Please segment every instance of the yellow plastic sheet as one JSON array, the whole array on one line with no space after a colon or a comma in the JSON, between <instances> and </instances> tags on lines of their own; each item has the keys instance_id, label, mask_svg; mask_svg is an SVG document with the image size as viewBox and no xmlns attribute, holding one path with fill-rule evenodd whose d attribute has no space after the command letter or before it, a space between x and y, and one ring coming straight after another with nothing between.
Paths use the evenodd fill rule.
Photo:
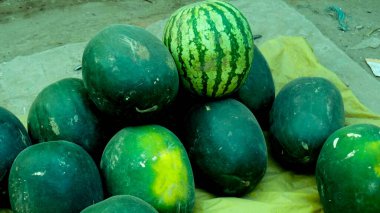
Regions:
<instances>
[{"instance_id":1,"label":"yellow plastic sheet","mask_svg":"<svg viewBox=\"0 0 380 213\"><path fill-rule=\"evenodd\" d=\"M253 192L241 198L224 197L220 198L211 195L199 189L196 192L196 203L195 212L220 213L235 213L258 212L263 213L267 212L274 213L290 212L295 213L324 212L320 203L314 175L306 175L296 174L282 168L269 156L269 162L266 174L262 180ZM380 116L373 113L368 109L357 99L349 88L331 71L320 64L314 54L312 49L304 38L300 37L279 37L279 38L267 41L259 47L270 67L274 80L277 93L286 83L296 78L307 76L315 76L327 78L334 83L340 91L344 100L346 121L346 125L357 123L371 123L380 126Z\"/></svg>"}]
</instances>

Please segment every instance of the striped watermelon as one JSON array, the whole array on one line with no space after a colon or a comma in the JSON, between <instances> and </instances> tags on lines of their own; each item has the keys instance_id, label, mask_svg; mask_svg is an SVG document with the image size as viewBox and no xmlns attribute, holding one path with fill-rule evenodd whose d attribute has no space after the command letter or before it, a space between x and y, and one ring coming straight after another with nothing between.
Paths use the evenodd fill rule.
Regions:
<instances>
[{"instance_id":1,"label":"striped watermelon","mask_svg":"<svg viewBox=\"0 0 380 213\"><path fill-rule=\"evenodd\" d=\"M209 0L191 4L183 7L173 13L166 24L164 32L164 42L170 51L176 63L184 87L192 92L201 96L214 97L221 97L229 94L237 90L245 80L249 72L253 57L253 42L252 33L248 22L239 10L230 4L222 1Z\"/></svg>"}]
</instances>

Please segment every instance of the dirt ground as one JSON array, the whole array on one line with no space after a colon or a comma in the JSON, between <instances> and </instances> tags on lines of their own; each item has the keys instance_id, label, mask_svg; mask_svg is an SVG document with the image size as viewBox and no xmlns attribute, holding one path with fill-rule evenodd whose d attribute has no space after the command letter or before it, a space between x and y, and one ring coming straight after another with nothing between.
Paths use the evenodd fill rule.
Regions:
<instances>
[{"instance_id":1,"label":"dirt ground","mask_svg":"<svg viewBox=\"0 0 380 213\"><path fill-rule=\"evenodd\" d=\"M380 0L352 0L348 1L344 0L283 0L293 7L316 25L323 34L331 40L356 62L369 72L371 71L365 62L365 58L380 58L380 24L379 20L380 14ZM336 13L329 11L328 8L334 6L339 7L345 14L345 20L348 27L347 31L340 30Z\"/></svg>"},{"instance_id":2,"label":"dirt ground","mask_svg":"<svg viewBox=\"0 0 380 213\"><path fill-rule=\"evenodd\" d=\"M87 41L99 31L110 24L121 23L126 23L144 27L167 16L179 7L194 1L188 0L112 0L106 1L72 0L61 1L57 0L26 0L22 1L14 0L0 0L0 63L10 60L17 56L28 55L39 52L69 43L83 42Z\"/></svg>"},{"instance_id":3,"label":"dirt ground","mask_svg":"<svg viewBox=\"0 0 380 213\"><path fill-rule=\"evenodd\" d=\"M27 0L23 1L7 0L0 0L0 54L0 63L10 60L17 56L27 55L69 43L88 41L94 34L109 24L118 23L127 23L145 27L154 22L166 17L176 9L193 1L189 0L110 0L106 1L82 0L69 0L65 1L49 0ZM380 14L380 0L354 0L350 1L340 0L284 0L316 25L324 35L329 38L366 70L371 71L365 62L364 58L380 58L380 23L378 18ZM340 31L336 14L326 9L332 6L338 6L346 15L345 19L349 31Z\"/></svg>"}]
</instances>

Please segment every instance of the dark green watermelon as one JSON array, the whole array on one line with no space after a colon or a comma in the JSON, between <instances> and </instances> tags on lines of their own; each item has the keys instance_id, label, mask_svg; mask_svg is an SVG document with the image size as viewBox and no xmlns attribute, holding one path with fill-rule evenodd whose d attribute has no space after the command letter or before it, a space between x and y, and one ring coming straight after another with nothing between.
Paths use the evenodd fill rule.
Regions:
<instances>
[{"instance_id":1,"label":"dark green watermelon","mask_svg":"<svg viewBox=\"0 0 380 213\"><path fill-rule=\"evenodd\" d=\"M73 142L81 146L97 160L100 160L103 148L108 140L104 124L100 114L90 99L81 79L71 78L66 78L53 83L44 88L37 96L31 105L28 116L28 130L33 143L58 140L65 140Z\"/></svg>"},{"instance_id":2,"label":"dark green watermelon","mask_svg":"<svg viewBox=\"0 0 380 213\"><path fill-rule=\"evenodd\" d=\"M9 171L14 160L19 153L28 146L31 145L31 142L25 127L20 121L13 113L2 107L0 107L0 207L9 207L8 188L8 179Z\"/></svg>"},{"instance_id":3,"label":"dark green watermelon","mask_svg":"<svg viewBox=\"0 0 380 213\"><path fill-rule=\"evenodd\" d=\"M273 156L277 161L285 167L300 172L313 172L315 168L315 164L320 150L327 137L339 128L343 127L345 119L343 100L339 90L329 80L319 77L302 77L292 81L283 87L276 97L270 113L270 149L272 150Z\"/></svg>"},{"instance_id":4,"label":"dark green watermelon","mask_svg":"<svg viewBox=\"0 0 380 213\"><path fill-rule=\"evenodd\" d=\"M195 181L198 186L212 193L223 196L242 196L252 191L264 176L267 166L267 149L263 133L257 121L252 113L245 105L238 101L233 99L225 99L217 101L209 102L200 105L191 110L185 119L184 138L184 143L189 155L195 177Z\"/></svg>"},{"instance_id":5,"label":"dark green watermelon","mask_svg":"<svg viewBox=\"0 0 380 213\"><path fill-rule=\"evenodd\" d=\"M83 80L91 98L100 111L110 116L115 120L120 120L124 123L132 124L143 123L145 122L150 123L152 117L154 117L161 111L173 102L178 91L179 79L175 63L169 51L159 39L144 29L136 26L128 25L111 25L100 32L92 38L85 48L82 59L82 72Z\"/></svg>"},{"instance_id":6,"label":"dark green watermelon","mask_svg":"<svg viewBox=\"0 0 380 213\"><path fill-rule=\"evenodd\" d=\"M57 213L78 212L92 204L103 200L103 190L100 175L96 165L91 157L85 150L75 143L64 141L52 141L32 145L22 151L16 158L11 168L9 178L9 194L12 210L16 213L49 213L53 212Z\"/></svg>"}]
</instances>

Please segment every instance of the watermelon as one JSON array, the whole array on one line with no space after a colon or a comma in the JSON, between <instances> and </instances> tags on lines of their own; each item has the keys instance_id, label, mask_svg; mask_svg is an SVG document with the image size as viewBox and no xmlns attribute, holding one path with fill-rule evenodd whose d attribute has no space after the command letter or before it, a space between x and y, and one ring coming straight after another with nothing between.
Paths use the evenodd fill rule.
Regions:
<instances>
[{"instance_id":1,"label":"watermelon","mask_svg":"<svg viewBox=\"0 0 380 213\"><path fill-rule=\"evenodd\" d=\"M100 168L104 178L107 190L110 195L132 195L140 198L147 202L160 212L192 212L194 205L195 197L195 192L193 175L190 163L186 151L181 142L170 130L158 125L144 125L140 126L127 127L121 130L112 137L104 150L100 165Z\"/></svg>"},{"instance_id":2,"label":"watermelon","mask_svg":"<svg viewBox=\"0 0 380 213\"><path fill-rule=\"evenodd\" d=\"M76 143L81 146L94 157L94 159L100 160L101 155L106 143L109 139L106 138L104 125L102 123L100 113L90 99L81 79L73 78L67 78L55 82L45 87L37 96L33 102L29 110L27 123L28 131L33 143L60 140L65 140Z\"/></svg>"},{"instance_id":3,"label":"watermelon","mask_svg":"<svg viewBox=\"0 0 380 213\"><path fill-rule=\"evenodd\" d=\"M302 77L293 80L284 86L277 95L274 101L270 114L270 127L269 134L270 138L269 143L274 158L283 166L294 171L305 173L314 172L315 168L315 164L320 150L327 137L335 131L343 126L345 121L344 106L342 97L339 90L328 79L317 77Z\"/></svg>"},{"instance_id":4,"label":"watermelon","mask_svg":"<svg viewBox=\"0 0 380 213\"><path fill-rule=\"evenodd\" d=\"M116 195L102 201L92 205L88 207L81 211L81 213L158 213L151 205L139 198L134 196L128 195Z\"/></svg>"},{"instance_id":5,"label":"watermelon","mask_svg":"<svg viewBox=\"0 0 380 213\"><path fill-rule=\"evenodd\" d=\"M82 62L82 75L85 86L89 93L90 98L95 104L99 110L116 120L120 120L125 124L150 123L150 119L157 116L161 110L171 104L177 95L179 82L178 72L176 68L175 63L169 51L161 41L153 35L144 29L133 25L111 25L96 34L88 43L83 53Z\"/></svg>"},{"instance_id":6,"label":"watermelon","mask_svg":"<svg viewBox=\"0 0 380 213\"><path fill-rule=\"evenodd\" d=\"M316 169L316 178L318 190L323 208L325 213L334 212L380 212L380 127L369 124L356 124L341 128L330 135L324 144L318 158Z\"/></svg>"},{"instance_id":7,"label":"watermelon","mask_svg":"<svg viewBox=\"0 0 380 213\"><path fill-rule=\"evenodd\" d=\"M0 106L0 207L9 207L8 188L8 179L9 171L13 162L16 157L22 150L31 145L31 141L28 135L27 131L24 126L20 121L13 113L6 109Z\"/></svg>"},{"instance_id":8,"label":"watermelon","mask_svg":"<svg viewBox=\"0 0 380 213\"><path fill-rule=\"evenodd\" d=\"M187 5L179 9L173 13L167 22L164 31L163 41L171 53L176 63L180 76L181 81L185 88L191 92L200 96L211 97L211 98L227 96L237 90L244 82L248 75L251 66L253 55L253 39L251 29L247 20L239 10L227 2L211 0L212 1L203 1Z\"/></svg>"},{"instance_id":9,"label":"watermelon","mask_svg":"<svg viewBox=\"0 0 380 213\"><path fill-rule=\"evenodd\" d=\"M54 212L59 213L78 212L92 204L103 200L103 189L99 170L91 157L83 148L76 144L71 142L61 140L36 144L30 146L22 151L15 159L10 171L9 180L9 191L10 201L13 212L18 213L49 213Z\"/></svg>"},{"instance_id":10,"label":"watermelon","mask_svg":"<svg viewBox=\"0 0 380 213\"><path fill-rule=\"evenodd\" d=\"M216 101L208 102L195 107L191 110L185 119L184 138L184 143L189 155L195 177L195 181L198 186L205 189L210 192L220 196L242 196L252 191L264 176L267 166L267 149L265 139L262 131L257 121L251 111L242 103L234 99L223 99Z\"/></svg>"},{"instance_id":11,"label":"watermelon","mask_svg":"<svg viewBox=\"0 0 380 213\"><path fill-rule=\"evenodd\" d=\"M0 180L1 182L8 172L14 160L18 154L20 152L28 146L31 145L31 142L27 132L24 126L21 122L13 113L2 107L0 107Z\"/></svg>"}]
</instances>

